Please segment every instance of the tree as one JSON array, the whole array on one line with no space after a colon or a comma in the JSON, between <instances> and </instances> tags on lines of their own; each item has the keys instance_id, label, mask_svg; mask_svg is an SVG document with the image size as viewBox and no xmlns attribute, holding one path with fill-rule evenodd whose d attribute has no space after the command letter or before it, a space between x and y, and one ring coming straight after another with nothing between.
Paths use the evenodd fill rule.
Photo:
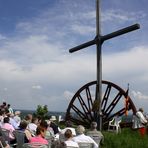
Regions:
<instances>
[{"instance_id":1,"label":"tree","mask_svg":"<svg viewBox=\"0 0 148 148\"><path fill-rule=\"evenodd\" d=\"M47 105L41 106L42 105L38 105L36 111L36 115L39 116L44 119L48 116L48 109Z\"/></svg>"}]
</instances>

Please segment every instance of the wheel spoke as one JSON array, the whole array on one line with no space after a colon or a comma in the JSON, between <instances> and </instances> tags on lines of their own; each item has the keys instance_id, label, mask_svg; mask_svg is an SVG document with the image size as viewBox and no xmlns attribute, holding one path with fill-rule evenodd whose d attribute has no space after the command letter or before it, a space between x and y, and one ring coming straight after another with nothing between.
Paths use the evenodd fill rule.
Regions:
<instances>
[{"instance_id":1,"label":"wheel spoke","mask_svg":"<svg viewBox=\"0 0 148 148\"><path fill-rule=\"evenodd\" d=\"M105 111L106 116L109 116L114 108L117 104L119 100L122 96L123 95L119 92L116 96L108 107Z\"/></svg>"},{"instance_id":2,"label":"wheel spoke","mask_svg":"<svg viewBox=\"0 0 148 148\"><path fill-rule=\"evenodd\" d=\"M77 124L78 125L88 125L89 123L90 122L83 121L73 117L70 118L72 122Z\"/></svg>"},{"instance_id":3,"label":"wheel spoke","mask_svg":"<svg viewBox=\"0 0 148 148\"><path fill-rule=\"evenodd\" d=\"M89 110L93 109L92 108L93 103L90 91L89 87L86 88L86 93L87 97Z\"/></svg>"},{"instance_id":4,"label":"wheel spoke","mask_svg":"<svg viewBox=\"0 0 148 148\"><path fill-rule=\"evenodd\" d=\"M102 112L104 115L105 110L108 100L111 90L111 86L109 85L107 85L107 87L102 101Z\"/></svg>"},{"instance_id":5,"label":"wheel spoke","mask_svg":"<svg viewBox=\"0 0 148 148\"><path fill-rule=\"evenodd\" d=\"M92 110L89 110L82 97L81 96L80 94L78 97L78 99L79 101L83 110L85 114L85 118L89 120L93 119L92 118L91 111ZM90 118L91 118L91 119L90 119Z\"/></svg>"},{"instance_id":6,"label":"wheel spoke","mask_svg":"<svg viewBox=\"0 0 148 148\"><path fill-rule=\"evenodd\" d=\"M72 105L72 108L80 118L81 119L86 122L90 121L89 120L86 115L86 114L81 111L74 105Z\"/></svg>"}]
</instances>

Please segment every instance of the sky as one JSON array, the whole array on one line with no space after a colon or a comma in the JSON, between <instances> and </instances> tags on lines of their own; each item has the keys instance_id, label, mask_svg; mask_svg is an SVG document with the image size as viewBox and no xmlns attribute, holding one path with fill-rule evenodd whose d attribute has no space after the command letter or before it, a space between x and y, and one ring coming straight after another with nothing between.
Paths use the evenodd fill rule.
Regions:
<instances>
[{"instance_id":1,"label":"sky","mask_svg":"<svg viewBox=\"0 0 148 148\"><path fill-rule=\"evenodd\" d=\"M0 0L0 104L4 101L9 102L14 109L36 109L38 104L43 105L48 104L48 111L66 111L69 103L76 91L87 83L96 80L96 47L95 45L73 53L69 53L69 49L95 38L96 34L96 0L10 0ZM123 28L127 27L136 23L140 23L140 29L109 40L105 41L102 47L102 79L113 82L125 90L127 89L128 82L130 86L129 95L137 108L143 107L146 112L148 112L147 106L148 102L148 43L147 39L148 29L148 0L123 0L109 0L101 0L101 34L105 35Z\"/></svg>"}]
</instances>

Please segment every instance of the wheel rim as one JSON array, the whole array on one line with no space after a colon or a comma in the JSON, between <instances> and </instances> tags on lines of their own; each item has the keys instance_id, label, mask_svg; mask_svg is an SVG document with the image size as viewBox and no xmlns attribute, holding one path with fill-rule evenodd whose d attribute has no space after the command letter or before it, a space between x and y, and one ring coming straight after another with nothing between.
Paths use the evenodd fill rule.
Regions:
<instances>
[{"instance_id":1,"label":"wheel rim","mask_svg":"<svg viewBox=\"0 0 148 148\"><path fill-rule=\"evenodd\" d=\"M97 81L93 81L86 84L79 89L73 97L68 106L66 114L66 120L69 120L78 125L79 124L89 127L90 123L93 121L95 121L94 114L95 111L93 110L96 93L96 87ZM102 118L103 126L105 126L108 122L110 120L115 116L117 115L122 116L124 113L125 115L125 107L124 102L126 95L126 91L125 91L120 87L113 83L108 81L102 81L102 103L101 101ZM129 96L128 103L129 105L128 110L128 111L133 113L131 114L135 114L136 112L136 108L133 102Z\"/></svg>"}]
</instances>

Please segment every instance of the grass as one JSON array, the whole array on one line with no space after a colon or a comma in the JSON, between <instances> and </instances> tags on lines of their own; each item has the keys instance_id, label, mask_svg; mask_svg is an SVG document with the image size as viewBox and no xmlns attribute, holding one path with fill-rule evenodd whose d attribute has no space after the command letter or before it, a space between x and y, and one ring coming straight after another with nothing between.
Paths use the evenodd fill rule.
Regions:
<instances>
[{"instance_id":1,"label":"grass","mask_svg":"<svg viewBox=\"0 0 148 148\"><path fill-rule=\"evenodd\" d=\"M131 128L123 128L121 132L122 133L115 134L117 133L106 131L102 131L102 132L104 136L104 144L101 146L99 147L104 148L148 148L148 134L146 134L143 138L140 134L138 130L135 131L130 129Z\"/></svg>"}]
</instances>

